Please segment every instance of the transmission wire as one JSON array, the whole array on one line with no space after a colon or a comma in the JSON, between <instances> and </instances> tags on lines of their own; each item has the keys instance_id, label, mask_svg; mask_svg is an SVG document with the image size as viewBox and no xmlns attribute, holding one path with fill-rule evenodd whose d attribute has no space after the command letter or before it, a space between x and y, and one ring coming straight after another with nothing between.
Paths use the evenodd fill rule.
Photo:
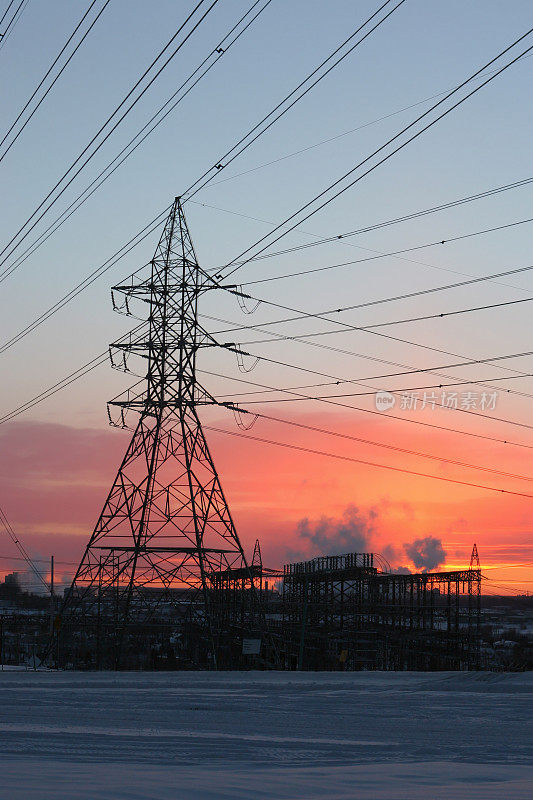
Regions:
<instances>
[{"instance_id":1,"label":"transmission wire","mask_svg":"<svg viewBox=\"0 0 533 800\"><path fill-rule=\"evenodd\" d=\"M337 186L359 168L406 132L499 59L533 32L533 27L503 50L480 69L460 84L445 97L406 126L368 156L345 173L321 192L268 233L247 248L225 266L224 270L234 267L223 276L226 278L233 274L251 259L249 258L240 263L240 259L290 222L297 216L318 200ZM359 176L296 223L290 228L281 232L277 238L262 247L253 257L256 257L337 198L425 132L492 81L520 59L533 49L531 45L479 85L435 118Z\"/></svg>"},{"instance_id":2,"label":"transmission wire","mask_svg":"<svg viewBox=\"0 0 533 800\"><path fill-rule=\"evenodd\" d=\"M225 41L253 10L260 0L256 0L250 8L240 19L204 60L147 122L128 143L66 208L15 260L9 268L14 266L17 268L23 263L51 237L107 180L135 151L189 93L243 34L273 0L267 0L254 16L229 44L225 46ZM165 113L135 145L132 149L126 152L134 142L147 128L216 52L216 57L204 71L170 107ZM107 172L114 165L113 169Z\"/></svg>"},{"instance_id":3,"label":"transmission wire","mask_svg":"<svg viewBox=\"0 0 533 800\"><path fill-rule=\"evenodd\" d=\"M254 436L236 431L231 431L213 426L205 426L204 424L203 429L232 436L240 437L254 441L303 452L308 454L325 456L339 460L350 462L417 476L486 490L490 491L533 499L533 495L525 493L451 478L443 476L433 475L405 468L396 467L389 465L380 464L370 461L328 452L276 440L271 440L261 437Z\"/></svg>"},{"instance_id":4,"label":"transmission wire","mask_svg":"<svg viewBox=\"0 0 533 800\"><path fill-rule=\"evenodd\" d=\"M2 161L21 134L76 53L108 5L111 0L106 0L99 12L76 46L37 104L14 137L4 152L0 156L0 162ZM34 91L0 142L0 147L2 147L8 137L50 74L90 12L97 0L93 0L82 18Z\"/></svg>"},{"instance_id":5,"label":"transmission wire","mask_svg":"<svg viewBox=\"0 0 533 800\"><path fill-rule=\"evenodd\" d=\"M121 123L191 36L218 2L220 0L212 0L211 4L189 32L171 54L121 116L79 168L21 238L0 262L0 267L19 246L48 211L66 190ZM88 144L22 226L0 252L3 255L39 212L54 192L69 175L91 146L131 96L135 90L183 29L197 10L207 0L200 0L196 6L125 97L108 118ZM7 278L16 267L7 267L0 275L0 283Z\"/></svg>"}]
</instances>

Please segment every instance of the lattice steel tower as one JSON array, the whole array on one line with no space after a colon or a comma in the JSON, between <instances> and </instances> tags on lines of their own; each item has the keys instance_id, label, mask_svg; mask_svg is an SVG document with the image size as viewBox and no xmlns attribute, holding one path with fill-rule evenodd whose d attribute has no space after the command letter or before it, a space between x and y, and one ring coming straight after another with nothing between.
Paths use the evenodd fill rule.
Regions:
<instances>
[{"instance_id":1,"label":"lattice steel tower","mask_svg":"<svg viewBox=\"0 0 533 800\"><path fill-rule=\"evenodd\" d=\"M73 581L57 623L59 661L64 661L76 651L76 663L85 660L99 665L120 667L134 664L135 653L161 633L163 622L172 629L191 663L219 666L230 651L236 652L235 626L241 625L241 632L256 623L251 579L238 604L228 604L220 589L220 576L249 570L198 416L198 406L217 403L198 383L195 371L198 350L218 344L198 323L198 300L215 285L199 267L179 198L174 201L153 259L150 278L138 281L134 278L112 290L114 307L128 312L134 299L148 303L148 324L109 347L113 366L129 371L130 356L147 360L146 378L107 405L111 423L126 428L134 411L138 416L133 435ZM194 645L186 646L187 632L194 632ZM115 303L117 293L123 299L121 308Z\"/></svg>"}]
</instances>

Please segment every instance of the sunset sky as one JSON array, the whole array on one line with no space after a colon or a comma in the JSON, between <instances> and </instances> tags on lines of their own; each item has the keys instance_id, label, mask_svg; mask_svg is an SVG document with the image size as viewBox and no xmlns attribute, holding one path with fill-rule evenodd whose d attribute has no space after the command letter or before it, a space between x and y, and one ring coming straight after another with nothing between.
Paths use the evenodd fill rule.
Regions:
<instances>
[{"instance_id":1,"label":"sunset sky","mask_svg":"<svg viewBox=\"0 0 533 800\"><path fill-rule=\"evenodd\" d=\"M533 280L531 271L398 301L389 298L530 265L532 183L480 200L350 238L248 263L234 277L250 295L313 314L381 299L387 301L336 316L357 327L393 322L372 332L337 328L335 321L309 319L283 323L289 312L263 303L250 315L228 293L210 292L200 309L202 324L222 342L237 341L253 353L290 366L261 361L249 372L240 372L234 355L219 351L200 354L198 378L213 394L275 419L258 418L250 432L241 432L231 413L218 407L202 412L207 437L246 552L259 536L268 567L325 553L368 550L383 554L395 569L417 567L412 554L429 545L428 568L467 567L473 543L477 542L488 593L533 590L533 524L531 303ZM531 4L526 1L475 3L409 0L370 38L184 208L200 263L209 269L225 265L343 174L531 27ZM274 0L254 26L101 189L2 284L1 343L7 342L109 257L212 165L378 7L375 3L334 0L325 26L322 2ZM37 559L57 558L59 578L67 581L93 528L128 440L128 433L108 427L105 403L133 381L103 365L44 402L0 426L0 503L28 551ZM361 228L531 177L531 58L524 58L410 145L270 249L276 251ZM111 2L104 25L98 25L0 166L5 193L0 225L3 242L9 241L122 98L183 16L182 3L133 1L126 17ZM159 235L157 231L37 330L2 352L2 417L93 358L137 322L112 313L109 288L151 258ZM0 98L1 118L10 125L82 14L80 4L61 0L53 5L32 3L0 54L8 81ZM250 4L223 1L16 254L21 253L108 163L226 33ZM446 382L464 410L419 405L425 390ZM0 575L21 567L15 545L1 532ZM338 397L338 405L264 392L264 386ZM403 320L519 300L524 302L436 319ZM347 262L336 269L267 282L263 279ZM394 392L395 408L379 411L375 390ZM273 335L302 336L321 332L321 338L276 341ZM411 392L418 392L417 408L403 408ZM498 362L452 366L513 355ZM488 408L481 393L497 392ZM503 230L478 232L519 222Z\"/></svg>"}]
</instances>

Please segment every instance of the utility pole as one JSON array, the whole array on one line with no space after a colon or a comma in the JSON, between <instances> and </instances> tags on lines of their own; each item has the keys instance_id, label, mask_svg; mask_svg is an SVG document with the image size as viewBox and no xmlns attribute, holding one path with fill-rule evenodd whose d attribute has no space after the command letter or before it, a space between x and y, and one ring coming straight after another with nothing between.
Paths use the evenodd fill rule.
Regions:
<instances>
[{"instance_id":1,"label":"utility pole","mask_svg":"<svg viewBox=\"0 0 533 800\"><path fill-rule=\"evenodd\" d=\"M54 583L54 557L52 554L50 557L50 629L53 633L55 610Z\"/></svg>"}]
</instances>

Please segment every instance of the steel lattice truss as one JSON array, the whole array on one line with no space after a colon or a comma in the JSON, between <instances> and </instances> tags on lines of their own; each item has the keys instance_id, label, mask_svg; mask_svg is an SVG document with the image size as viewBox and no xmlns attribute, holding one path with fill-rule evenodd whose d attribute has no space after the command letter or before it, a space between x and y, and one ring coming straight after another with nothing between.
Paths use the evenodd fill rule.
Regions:
<instances>
[{"instance_id":1,"label":"steel lattice truss","mask_svg":"<svg viewBox=\"0 0 533 800\"><path fill-rule=\"evenodd\" d=\"M287 658L303 663L306 656L314 669L330 668L338 662L339 652L350 654L352 668L440 669L477 668L480 656L479 652L481 573L479 566L450 572L397 574L380 572L374 566L373 554L351 554L317 557L311 561L285 565L283 577L283 619Z\"/></svg>"},{"instance_id":2,"label":"steel lattice truss","mask_svg":"<svg viewBox=\"0 0 533 800\"><path fill-rule=\"evenodd\" d=\"M209 631L214 659L221 626L230 624L214 577L235 570L250 573L198 416L197 405L216 403L196 382L196 358L199 348L217 346L215 340L197 323L198 298L213 285L200 270L179 199L174 202L152 262L150 279L113 287L113 304L118 293L123 299L119 309L129 313L131 301L143 301L149 308L147 333L132 334L109 347L113 366L129 371L129 357L142 357L147 363L146 379L109 403L108 410L111 423L128 428L132 413L139 416L133 434L61 612L61 630L87 630L89 625L111 624L115 638L115 659L118 664L129 625L144 625L166 614L195 621ZM250 599L254 588L248 584Z\"/></svg>"}]
</instances>

